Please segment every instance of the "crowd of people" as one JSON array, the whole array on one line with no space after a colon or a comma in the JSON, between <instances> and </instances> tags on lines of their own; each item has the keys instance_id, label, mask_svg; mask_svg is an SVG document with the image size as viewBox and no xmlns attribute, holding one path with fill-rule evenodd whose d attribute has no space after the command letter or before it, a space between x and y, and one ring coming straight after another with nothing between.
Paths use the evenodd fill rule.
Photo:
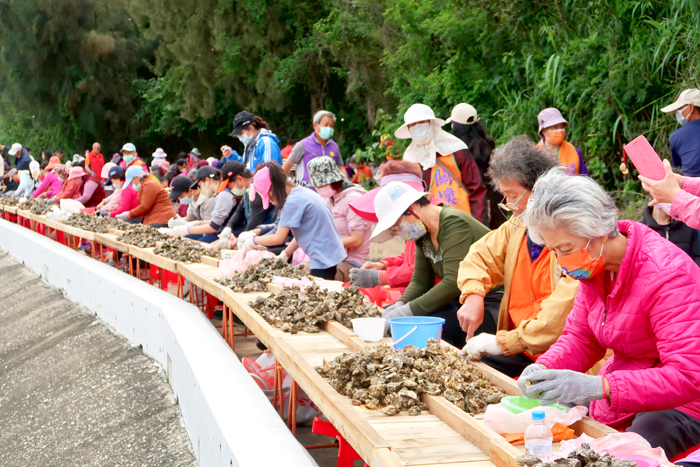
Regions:
<instances>
[{"instance_id":1,"label":"crowd of people","mask_svg":"<svg viewBox=\"0 0 700 467\"><path fill-rule=\"evenodd\" d=\"M437 117L429 106L415 103L404 113L404 124L395 131L395 138L411 140L401 160L389 160L379 167L378 187L367 192L358 182L375 175L355 159L346 164L333 137L336 115L323 109L312 116L312 134L280 150L278 138L260 116L244 111L235 116L232 134L244 144L242 155L224 145L218 158L203 159L196 147L170 164L162 149L156 149L149 167L129 142L106 164L98 143L84 156L62 163L63 154L42 153L40 162L19 144L1 148L6 157L1 169L5 191L59 203L63 199L74 199L101 215L168 229L168 234L214 244L219 248L262 249L274 252L280 260L307 263L310 274L367 288L386 286L403 290L402 296L384 311L384 318L427 315L446 319L441 337L467 354L518 380L523 394L549 403L590 404L590 416L605 424L638 433L673 457L700 443L700 310L699 228L700 223L700 123L700 90L686 90L662 112L675 115L681 127L670 136L672 164L665 160L666 176L662 181L639 177L653 199L640 222L621 220L613 199L589 176L580 150L565 139L569 123L557 108L545 108L538 116L538 142L521 135L497 147L482 125L473 105L457 104L447 121ZM370 245L397 238L405 241L402 255L370 262Z\"/></svg>"}]
</instances>

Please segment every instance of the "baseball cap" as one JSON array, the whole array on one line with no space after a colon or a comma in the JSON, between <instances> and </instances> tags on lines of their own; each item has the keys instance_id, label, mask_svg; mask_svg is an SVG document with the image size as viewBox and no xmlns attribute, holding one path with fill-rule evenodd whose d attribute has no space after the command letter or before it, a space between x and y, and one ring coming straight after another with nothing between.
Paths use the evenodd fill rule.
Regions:
<instances>
[{"instance_id":1,"label":"baseball cap","mask_svg":"<svg viewBox=\"0 0 700 467\"><path fill-rule=\"evenodd\" d=\"M252 113L245 111L241 111L234 117L233 124L234 127L232 133L231 131L230 136L234 137L238 135L244 128L251 124L254 120L254 116Z\"/></svg>"},{"instance_id":2,"label":"baseball cap","mask_svg":"<svg viewBox=\"0 0 700 467\"><path fill-rule=\"evenodd\" d=\"M125 144L124 144L121 150L122 151L136 152L136 147L131 143L127 143Z\"/></svg>"},{"instance_id":3,"label":"baseball cap","mask_svg":"<svg viewBox=\"0 0 700 467\"><path fill-rule=\"evenodd\" d=\"M112 183L111 179L116 175L125 172L123 168L119 166L115 166L111 168L110 169L107 176L107 180L104 184L108 186L112 185Z\"/></svg>"},{"instance_id":4,"label":"baseball cap","mask_svg":"<svg viewBox=\"0 0 700 467\"><path fill-rule=\"evenodd\" d=\"M240 174L246 169L245 165L237 161L227 161L223 166L221 170L221 176L222 180L220 185L216 193L221 193L227 186L230 180L235 178L236 176ZM200 170L205 169L204 168L198 169Z\"/></svg>"},{"instance_id":5,"label":"baseball cap","mask_svg":"<svg viewBox=\"0 0 700 467\"><path fill-rule=\"evenodd\" d=\"M205 178L214 178L219 175L219 171L213 167L209 166L204 166L197 169L196 176L193 181L190 185L189 189L196 189L199 181Z\"/></svg>"},{"instance_id":6,"label":"baseball cap","mask_svg":"<svg viewBox=\"0 0 700 467\"><path fill-rule=\"evenodd\" d=\"M195 147L190 152L195 155L199 157L200 155L201 157L201 153L199 149Z\"/></svg>"},{"instance_id":7,"label":"baseball cap","mask_svg":"<svg viewBox=\"0 0 700 467\"><path fill-rule=\"evenodd\" d=\"M700 90L692 88L681 92L676 101L669 105L661 109L662 112L667 113L672 113L684 107L689 104L692 104L697 107L700 107Z\"/></svg>"},{"instance_id":8,"label":"baseball cap","mask_svg":"<svg viewBox=\"0 0 700 467\"><path fill-rule=\"evenodd\" d=\"M137 166L132 165L132 166L127 169L125 173L125 180L124 187L128 187L132 180L134 176L135 176L143 172L144 172L143 167L139 165Z\"/></svg>"},{"instance_id":9,"label":"baseball cap","mask_svg":"<svg viewBox=\"0 0 700 467\"><path fill-rule=\"evenodd\" d=\"M185 176L179 175L172 180L171 186L171 190L169 196L169 200L175 200L179 198L182 194L190 189L191 182L189 178Z\"/></svg>"},{"instance_id":10,"label":"baseball cap","mask_svg":"<svg viewBox=\"0 0 700 467\"><path fill-rule=\"evenodd\" d=\"M18 152L22 150L22 145L19 143L14 143L8 153L11 156L15 156Z\"/></svg>"},{"instance_id":11,"label":"baseball cap","mask_svg":"<svg viewBox=\"0 0 700 467\"><path fill-rule=\"evenodd\" d=\"M411 205L423 196L430 198L431 194L416 190L407 184L402 182L391 182L380 189L374 200L375 211L379 221L371 237L371 242L380 243L390 240L394 236L390 230Z\"/></svg>"},{"instance_id":12,"label":"baseball cap","mask_svg":"<svg viewBox=\"0 0 700 467\"><path fill-rule=\"evenodd\" d=\"M446 121L447 124L453 122L466 125L471 125L479 121L476 109L472 105L464 103L460 103L452 109L451 115Z\"/></svg>"}]
</instances>

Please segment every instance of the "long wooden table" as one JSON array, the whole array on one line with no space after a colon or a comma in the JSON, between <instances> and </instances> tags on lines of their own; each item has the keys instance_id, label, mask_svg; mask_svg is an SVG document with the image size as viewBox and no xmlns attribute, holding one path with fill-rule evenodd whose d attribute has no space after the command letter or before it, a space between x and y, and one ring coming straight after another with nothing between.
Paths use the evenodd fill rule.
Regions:
<instances>
[{"instance_id":1,"label":"long wooden table","mask_svg":"<svg viewBox=\"0 0 700 467\"><path fill-rule=\"evenodd\" d=\"M515 458L521 453L520 449L511 445L502 437L485 426L481 420L483 414L473 417L459 409L441 396L422 395L422 401L429 406L429 411L417 416L400 415L388 416L380 412L353 406L348 398L338 394L313 368L344 353L359 351L368 345L350 330L335 322L329 322L321 332L312 334L302 332L295 334L285 333L269 325L248 303L267 293L247 294L236 293L214 281L220 274L215 262L205 260L206 264L185 264L154 254L152 248L140 248L118 242L114 233L95 234L47 220L44 216L33 216L35 221L78 237L93 240L180 275L220 300L235 313L248 328L270 349L279 362L342 435L370 466L408 466L423 467L441 465L449 467L515 467ZM520 395L515 381L483 364L476 363L487 379L510 395ZM596 438L617 432L586 417L574 426L577 435L585 433Z\"/></svg>"}]
</instances>

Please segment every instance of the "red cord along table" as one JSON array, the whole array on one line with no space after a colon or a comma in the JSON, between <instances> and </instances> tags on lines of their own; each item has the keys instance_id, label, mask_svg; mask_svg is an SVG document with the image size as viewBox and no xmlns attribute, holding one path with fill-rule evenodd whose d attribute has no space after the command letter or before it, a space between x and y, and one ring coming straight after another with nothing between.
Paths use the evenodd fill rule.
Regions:
<instances>
[{"instance_id":1,"label":"red cord along table","mask_svg":"<svg viewBox=\"0 0 700 467\"><path fill-rule=\"evenodd\" d=\"M316 334L303 333L291 334L272 327L248 305L261 294L237 294L214 281L220 274L213 258L205 258L203 263L183 264L154 254L153 249L133 247L117 241L117 232L95 234L47 220L44 216L23 212L22 216L31 220L30 228L37 231L42 225L71 236L93 242L93 253L96 245L103 245L183 277L224 304L223 338L233 347L233 315L238 316L248 329L268 347L281 365L319 408L340 433L370 466L431 466L438 465L450 467L515 467L515 458L522 453L522 448L510 445L505 439L485 426L481 420L484 415L471 416L456 407L441 396L422 395L422 399L430 410L418 416L388 416L380 412L353 406L348 398L337 393L313 368L343 353L359 351L368 345L350 330L335 322L329 322L321 332ZM484 365L477 363L487 379L511 395L520 395L514 380ZM595 438L617 432L586 417L573 426L577 435L584 433ZM0 210L16 215L17 210L0 206Z\"/></svg>"}]
</instances>

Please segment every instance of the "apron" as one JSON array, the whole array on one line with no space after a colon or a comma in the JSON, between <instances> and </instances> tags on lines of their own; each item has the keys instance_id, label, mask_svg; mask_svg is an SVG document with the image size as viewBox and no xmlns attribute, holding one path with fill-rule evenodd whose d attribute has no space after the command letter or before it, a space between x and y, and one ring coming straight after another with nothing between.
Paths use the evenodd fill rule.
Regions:
<instances>
[{"instance_id":1,"label":"apron","mask_svg":"<svg viewBox=\"0 0 700 467\"><path fill-rule=\"evenodd\" d=\"M562 141L559 147L557 159L560 165L565 168L566 173L570 175L578 175L580 170L580 158L574 145L566 141ZM537 146L541 149L544 149L542 142L539 142Z\"/></svg>"},{"instance_id":2,"label":"apron","mask_svg":"<svg viewBox=\"0 0 700 467\"><path fill-rule=\"evenodd\" d=\"M471 210L469 202L469 194L458 184L456 180L461 180L461 172L453 155L443 156L438 155L437 160L441 162L450 170L446 172L441 166L437 164L431 169L430 184L430 191L433 195L441 198L448 202L452 207L459 209L471 215Z\"/></svg>"}]
</instances>

